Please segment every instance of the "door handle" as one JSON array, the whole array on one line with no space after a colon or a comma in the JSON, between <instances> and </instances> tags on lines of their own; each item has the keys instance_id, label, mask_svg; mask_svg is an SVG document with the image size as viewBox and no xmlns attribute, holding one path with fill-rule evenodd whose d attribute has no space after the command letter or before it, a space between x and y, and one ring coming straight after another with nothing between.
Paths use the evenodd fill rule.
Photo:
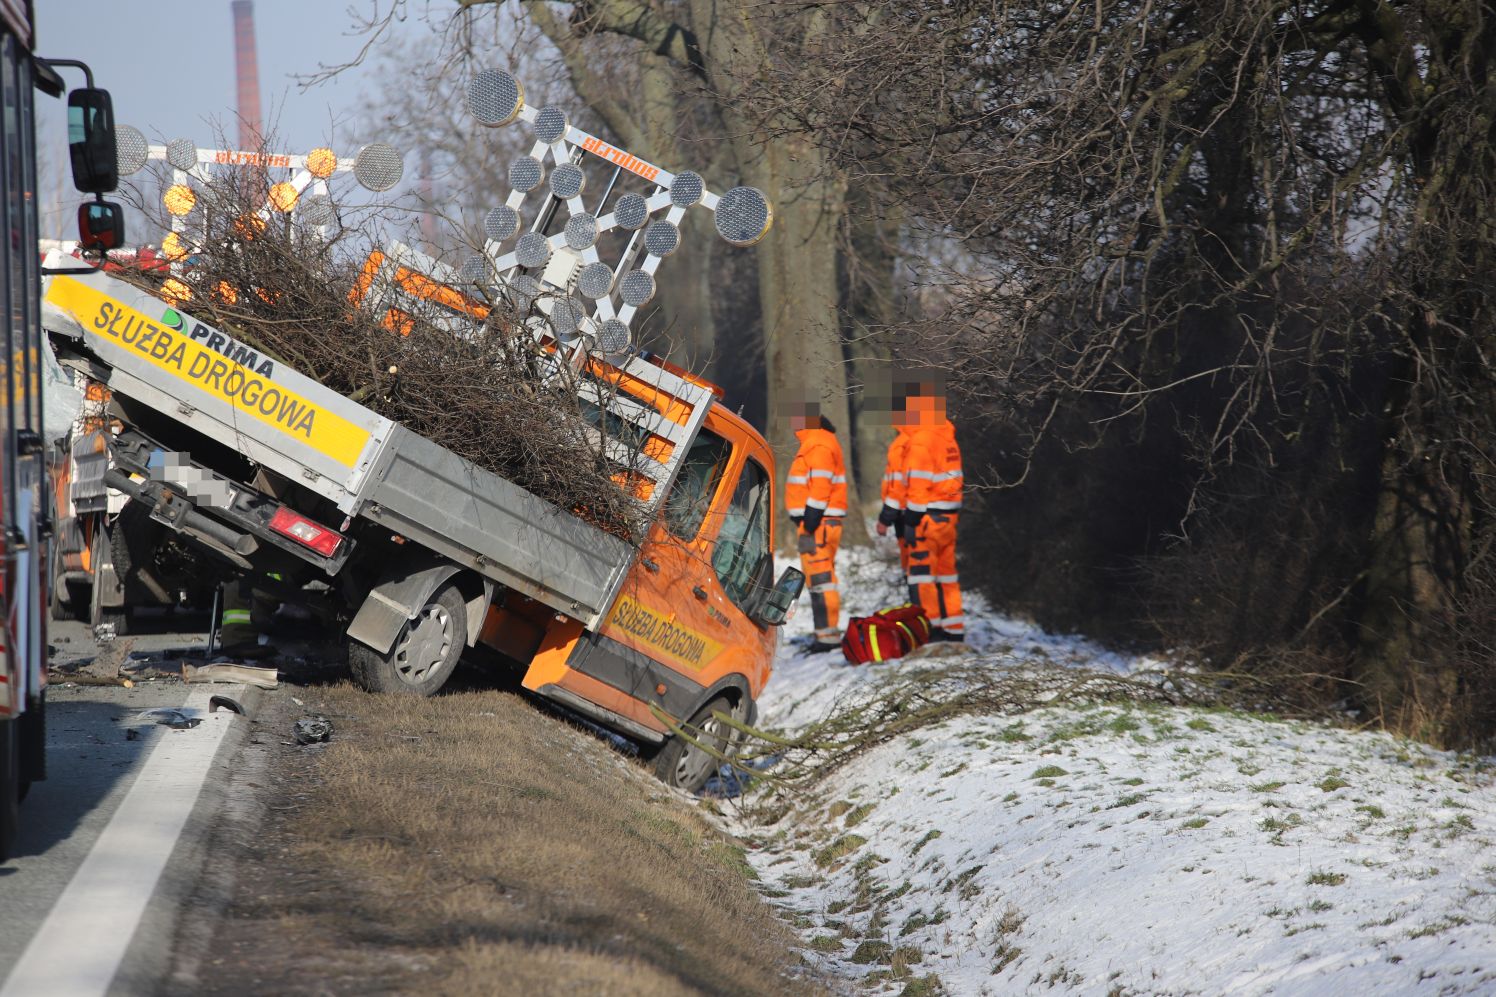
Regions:
<instances>
[{"instance_id":1,"label":"door handle","mask_svg":"<svg viewBox=\"0 0 1496 997\"><path fill-rule=\"evenodd\" d=\"M700 601L706 601L708 597L708 594L702 586L697 585L692 588L693 595Z\"/></svg>"}]
</instances>

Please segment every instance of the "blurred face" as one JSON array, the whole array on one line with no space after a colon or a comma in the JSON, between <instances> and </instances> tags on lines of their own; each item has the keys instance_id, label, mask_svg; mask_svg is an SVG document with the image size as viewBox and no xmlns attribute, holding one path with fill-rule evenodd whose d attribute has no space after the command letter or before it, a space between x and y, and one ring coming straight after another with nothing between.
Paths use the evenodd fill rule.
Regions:
<instances>
[{"instance_id":1,"label":"blurred face","mask_svg":"<svg viewBox=\"0 0 1496 997\"><path fill-rule=\"evenodd\" d=\"M933 425L942 421L945 417L945 397L938 395L922 394L907 397L902 415L902 425L912 426Z\"/></svg>"},{"instance_id":2,"label":"blurred face","mask_svg":"<svg viewBox=\"0 0 1496 997\"><path fill-rule=\"evenodd\" d=\"M812 404L802 404L792 407L790 415L790 425L793 432L799 432L819 425L819 406Z\"/></svg>"}]
</instances>

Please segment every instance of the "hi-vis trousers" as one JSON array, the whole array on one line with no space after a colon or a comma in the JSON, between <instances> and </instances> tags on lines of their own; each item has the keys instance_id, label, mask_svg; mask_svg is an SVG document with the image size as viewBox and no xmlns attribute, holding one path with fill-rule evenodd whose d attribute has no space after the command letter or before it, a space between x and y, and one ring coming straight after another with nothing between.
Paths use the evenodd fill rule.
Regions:
<instances>
[{"instance_id":1,"label":"hi-vis trousers","mask_svg":"<svg viewBox=\"0 0 1496 997\"><path fill-rule=\"evenodd\" d=\"M921 521L916 533L916 539L909 552L908 581L911 601L920 605L931 620L931 625L954 635L964 634L964 620L956 561L957 513L932 511Z\"/></svg>"},{"instance_id":2,"label":"hi-vis trousers","mask_svg":"<svg viewBox=\"0 0 1496 997\"><path fill-rule=\"evenodd\" d=\"M823 643L837 643L841 640L840 621L840 597L834 562L840 543L843 522L839 519L824 519L814 535L816 546L814 552L801 554L802 569L805 574L810 594L815 632L815 641Z\"/></svg>"}]
</instances>

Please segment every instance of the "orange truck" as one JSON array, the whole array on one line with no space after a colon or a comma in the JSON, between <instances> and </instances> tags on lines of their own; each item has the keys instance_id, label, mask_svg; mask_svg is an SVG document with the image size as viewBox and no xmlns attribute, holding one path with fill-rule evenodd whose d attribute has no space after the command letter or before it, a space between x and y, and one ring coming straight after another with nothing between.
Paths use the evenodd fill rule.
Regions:
<instances>
[{"instance_id":1,"label":"orange truck","mask_svg":"<svg viewBox=\"0 0 1496 997\"><path fill-rule=\"evenodd\" d=\"M632 492L644 505L649 534L633 546L233 339L152 294L97 271L49 276L43 297L43 320L61 362L108 386L113 433L106 485L126 495L174 538L281 600L316 603L343 628L353 678L370 691L432 694L442 687L465 650L481 643L523 673L523 686L639 743L666 783L694 791L716 772L718 761L703 745L730 752L734 739L727 717L750 723L773 663L778 629L804 582L795 568L773 578L774 465L765 438L721 404L720 390L650 355L582 356L570 374L596 429L629 455ZM386 292L424 297L416 268L381 257ZM675 735L683 721L702 733L688 740Z\"/></svg>"},{"instance_id":2,"label":"orange truck","mask_svg":"<svg viewBox=\"0 0 1496 997\"><path fill-rule=\"evenodd\" d=\"M657 268L678 249L686 211L711 212L717 235L733 246L752 246L769 231L773 211L760 190L740 186L718 194L692 171L669 172L581 131L560 108L528 106L519 80L490 69L469 81L467 104L479 127L498 128L521 122L533 130L534 146L508 166L511 195L484 215L485 245L455 270L398 245L371 257L350 297L398 336L415 309L458 337L468 335L495 293L518 305L516 334L532 334L554 362L542 378L576 392L591 437L615 467L614 482L639 505L648 535L632 545L311 379L190 315L180 293L171 302L100 272L53 275L45 288L42 317L61 363L108 387L110 436L104 483L169 536L279 600L318 603L344 632L352 675L370 691L433 694L445 683L464 651L481 644L522 672L524 687L639 742L665 782L694 791L708 780L733 741L731 719L749 722L771 670L778 630L804 583L798 570L773 578L774 466L763 436L721 404L721 390L632 346L630 323L655 294ZM388 190L401 175L398 153L369 146L352 161L352 173L370 191ZM276 190L310 191L334 168L328 152L319 173L310 161ZM190 266L172 262L177 291L191 291ZM296 195L266 205L261 215L295 210ZM301 232L311 238L328 220L307 215ZM701 736L680 737L683 723Z\"/></svg>"}]
</instances>

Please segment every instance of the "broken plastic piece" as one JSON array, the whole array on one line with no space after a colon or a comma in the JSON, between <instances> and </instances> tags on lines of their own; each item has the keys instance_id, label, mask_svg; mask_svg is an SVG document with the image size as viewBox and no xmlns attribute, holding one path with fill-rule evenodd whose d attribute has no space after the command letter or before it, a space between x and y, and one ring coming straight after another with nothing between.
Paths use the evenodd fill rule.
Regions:
<instances>
[{"instance_id":1,"label":"broken plastic piece","mask_svg":"<svg viewBox=\"0 0 1496 997\"><path fill-rule=\"evenodd\" d=\"M293 734L298 744L305 745L328 741L332 732L332 724L323 716L317 715L302 718L293 724Z\"/></svg>"},{"instance_id":2,"label":"broken plastic piece","mask_svg":"<svg viewBox=\"0 0 1496 997\"><path fill-rule=\"evenodd\" d=\"M171 708L156 708L139 713L138 718L178 730L192 729L201 724L202 719L191 715L181 709Z\"/></svg>"},{"instance_id":3,"label":"broken plastic piece","mask_svg":"<svg viewBox=\"0 0 1496 997\"><path fill-rule=\"evenodd\" d=\"M209 706L209 712L212 713L222 709L241 715L248 715L246 708L236 700L226 696L216 694L210 697Z\"/></svg>"}]
</instances>

